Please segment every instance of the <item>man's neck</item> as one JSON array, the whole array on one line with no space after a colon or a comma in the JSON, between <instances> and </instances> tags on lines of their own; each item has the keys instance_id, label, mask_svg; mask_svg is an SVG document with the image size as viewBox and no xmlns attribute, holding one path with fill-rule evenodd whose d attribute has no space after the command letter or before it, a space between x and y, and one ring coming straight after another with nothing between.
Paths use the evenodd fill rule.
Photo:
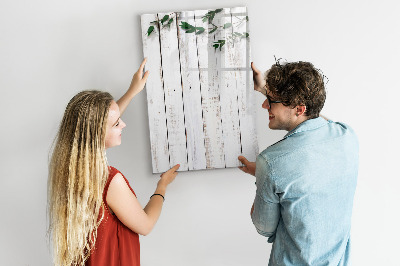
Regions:
<instances>
[{"instance_id":1,"label":"man's neck","mask_svg":"<svg viewBox=\"0 0 400 266\"><path fill-rule=\"evenodd\" d=\"M304 115L297 117L295 121L293 121L293 123L288 131L291 131L297 127L302 123L305 121L310 119L310 117L306 116L302 116Z\"/></svg>"}]
</instances>

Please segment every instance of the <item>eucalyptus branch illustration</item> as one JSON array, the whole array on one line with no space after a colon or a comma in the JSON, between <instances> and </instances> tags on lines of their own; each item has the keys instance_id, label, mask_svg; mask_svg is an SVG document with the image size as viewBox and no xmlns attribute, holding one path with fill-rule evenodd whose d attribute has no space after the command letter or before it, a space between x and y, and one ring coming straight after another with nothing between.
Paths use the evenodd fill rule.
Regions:
<instances>
[{"instance_id":1,"label":"eucalyptus branch illustration","mask_svg":"<svg viewBox=\"0 0 400 266\"><path fill-rule=\"evenodd\" d=\"M224 9L218 9L214 10L210 10L202 17L202 21L204 22L208 21L208 24L212 26L211 28L208 28L208 34L216 33L217 30L224 30L232 28L227 37L228 41L234 42L238 39L249 38L249 32L243 32L241 33L233 30L238 27L244 22L249 20L247 16L241 19L235 16L238 20L237 22L233 23L226 23L222 26L218 26L213 23L213 20L216 14L222 11ZM147 35L149 36L154 32L155 26L159 27L160 23L164 27L169 27L174 20L169 15L165 15L161 20L156 20L149 23L151 24L147 31ZM197 35L201 34L205 32L205 27L196 27L182 20L180 26L186 33L194 33ZM226 41L225 39L221 39L214 42L213 46L216 50L218 47L221 52L222 47L225 45Z\"/></svg>"},{"instance_id":2,"label":"eucalyptus branch illustration","mask_svg":"<svg viewBox=\"0 0 400 266\"><path fill-rule=\"evenodd\" d=\"M205 31L205 28L201 27L197 27L193 26L186 22L182 21L181 20L181 25L179 25L184 31L185 29L185 33L192 33L194 32L197 36Z\"/></svg>"},{"instance_id":3,"label":"eucalyptus branch illustration","mask_svg":"<svg viewBox=\"0 0 400 266\"><path fill-rule=\"evenodd\" d=\"M156 20L149 23L154 25L149 26L148 31L147 29L147 34L149 37L151 33L154 32L155 26L159 27L159 23L161 23L162 27L170 27L171 23L173 22L173 18L170 18L169 15L164 15L164 17L160 20ZM166 23L165 25L163 24Z\"/></svg>"},{"instance_id":4,"label":"eucalyptus branch illustration","mask_svg":"<svg viewBox=\"0 0 400 266\"><path fill-rule=\"evenodd\" d=\"M223 9L219 8L221 9L211 10L205 14L202 18L202 21L205 22L208 20L208 23L211 24L213 19L214 19L215 15L216 14L222 11Z\"/></svg>"}]
</instances>

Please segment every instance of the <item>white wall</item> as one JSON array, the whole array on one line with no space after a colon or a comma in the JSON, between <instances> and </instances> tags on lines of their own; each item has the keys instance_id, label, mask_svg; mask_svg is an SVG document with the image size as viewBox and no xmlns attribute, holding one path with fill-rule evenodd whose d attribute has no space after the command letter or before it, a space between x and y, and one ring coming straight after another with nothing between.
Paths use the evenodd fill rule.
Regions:
<instances>
[{"instance_id":1,"label":"white wall","mask_svg":"<svg viewBox=\"0 0 400 266\"><path fill-rule=\"evenodd\" d=\"M273 55L289 60L311 61L329 77L327 102L322 113L332 119L350 124L358 134L360 142L360 172L354 207L352 232L354 265L398 265L399 211L399 139L396 132L398 127L399 93L399 4L395 1L253 1L204 0L200 2L169 0L143 1L113 0L79 1L39 0L35 1L1 0L0 5L0 85L1 93L0 212L0 265L51 265L51 259L46 239L46 189L48 152L67 102L78 90L94 88L108 90L117 98L122 95L142 59L142 52L139 15L147 13L227 7L247 5L249 11L253 58L258 67L265 70L274 62ZM254 230L248 213L255 193L254 179L235 169L218 170L181 173L169 189L161 218L150 236L141 237L142 265L198 266L243 265L266 265L271 246ZM123 134L123 145L108 151L109 162L126 175L144 206L154 189L159 175L152 175L148 132L146 94L143 92L135 98L123 117L128 126ZM268 130L267 113L260 108L263 98L258 98L257 129L261 149L280 139L285 133Z\"/></svg>"}]
</instances>

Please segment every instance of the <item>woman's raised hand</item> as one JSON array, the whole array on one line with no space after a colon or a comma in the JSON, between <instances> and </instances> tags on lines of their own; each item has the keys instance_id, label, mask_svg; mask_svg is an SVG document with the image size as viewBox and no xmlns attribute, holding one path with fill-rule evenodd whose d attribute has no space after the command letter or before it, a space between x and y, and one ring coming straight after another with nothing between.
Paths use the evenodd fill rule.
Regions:
<instances>
[{"instance_id":1,"label":"woman's raised hand","mask_svg":"<svg viewBox=\"0 0 400 266\"><path fill-rule=\"evenodd\" d=\"M143 73L144 67L147 61L147 58L144 58L138 70L133 76L129 89L129 91L132 91L133 95L135 95L142 91L144 87L146 82L149 75L149 71L146 71L143 76Z\"/></svg>"},{"instance_id":2,"label":"woman's raised hand","mask_svg":"<svg viewBox=\"0 0 400 266\"><path fill-rule=\"evenodd\" d=\"M133 98L134 97L141 91L142 91L149 75L149 71L146 71L143 76L143 70L147 60L147 58L145 58L142 62L138 70L133 76L130 86L126 93L117 101L117 103L119 107L121 115L122 115Z\"/></svg>"}]
</instances>

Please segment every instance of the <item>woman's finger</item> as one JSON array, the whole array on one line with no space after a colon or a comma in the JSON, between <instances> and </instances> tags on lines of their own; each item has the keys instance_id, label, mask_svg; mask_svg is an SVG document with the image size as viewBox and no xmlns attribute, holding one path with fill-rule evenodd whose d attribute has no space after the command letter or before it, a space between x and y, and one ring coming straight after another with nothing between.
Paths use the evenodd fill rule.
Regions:
<instances>
[{"instance_id":1,"label":"woman's finger","mask_svg":"<svg viewBox=\"0 0 400 266\"><path fill-rule=\"evenodd\" d=\"M176 165L167 171L168 172L169 172L173 173L179 169L180 165L181 164L178 164Z\"/></svg>"},{"instance_id":2,"label":"woman's finger","mask_svg":"<svg viewBox=\"0 0 400 266\"><path fill-rule=\"evenodd\" d=\"M147 70L144 74L143 79L142 77L142 81L146 82L149 75L149 70Z\"/></svg>"},{"instance_id":3,"label":"woman's finger","mask_svg":"<svg viewBox=\"0 0 400 266\"><path fill-rule=\"evenodd\" d=\"M141 75L143 72L144 67L147 61L147 57L145 58L144 58L138 70L138 71Z\"/></svg>"}]
</instances>

